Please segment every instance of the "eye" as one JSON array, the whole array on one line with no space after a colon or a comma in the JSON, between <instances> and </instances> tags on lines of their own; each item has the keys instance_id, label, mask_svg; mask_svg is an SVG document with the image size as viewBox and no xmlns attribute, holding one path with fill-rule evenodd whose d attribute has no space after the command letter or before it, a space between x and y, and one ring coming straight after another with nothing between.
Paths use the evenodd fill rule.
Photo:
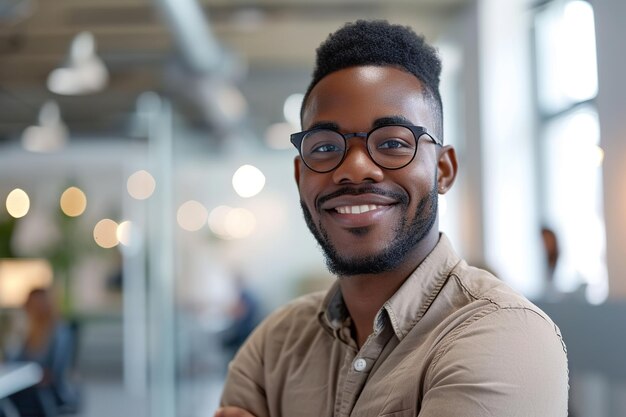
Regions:
<instances>
[{"instance_id":1,"label":"eye","mask_svg":"<svg viewBox=\"0 0 626 417\"><path fill-rule=\"evenodd\" d=\"M377 146L378 149L395 149L406 148L411 147L404 140L400 139L392 138L388 138Z\"/></svg>"},{"instance_id":2,"label":"eye","mask_svg":"<svg viewBox=\"0 0 626 417\"><path fill-rule=\"evenodd\" d=\"M345 145L343 137L335 131L324 129L318 129L320 130L315 130L306 135L303 141L302 149L304 154L321 158L343 153Z\"/></svg>"},{"instance_id":3,"label":"eye","mask_svg":"<svg viewBox=\"0 0 626 417\"><path fill-rule=\"evenodd\" d=\"M317 145L311 149L312 154L313 153L317 153L336 152L342 152L342 150L337 145L330 143L329 144L325 144Z\"/></svg>"}]
</instances>

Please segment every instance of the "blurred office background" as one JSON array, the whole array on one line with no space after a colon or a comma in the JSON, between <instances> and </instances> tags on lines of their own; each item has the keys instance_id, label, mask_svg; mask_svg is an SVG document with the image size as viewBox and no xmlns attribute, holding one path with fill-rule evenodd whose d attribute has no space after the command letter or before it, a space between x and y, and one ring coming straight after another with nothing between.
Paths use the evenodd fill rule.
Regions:
<instances>
[{"instance_id":1,"label":"blurred office background","mask_svg":"<svg viewBox=\"0 0 626 417\"><path fill-rule=\"evenodd\" d=\"M0 0L0 334L4 359L17 343L25 321L21 307L32 288L49 287L62 319L71 324L74 340L70 376L80 391L79 416L211 417L217 405L228 359L253 322L299 294L328 287L332 282L316 244L303 223L291 168L295 151L289 143L289 133L300 130L298 116L301 98L310 80L316 46L343 23L361 18L382 18L411 26L438 47L444 63L442 85L445 113L445 141L457 147L461 172L453 190L440 200L441 226L465 258L492 271L547 310L561 328L569 350L572 414L578 417L626 416L626 252L626 107L625 2L621 0L404 0L390 1L360 0Z\"/></svg>"}]
</instances>

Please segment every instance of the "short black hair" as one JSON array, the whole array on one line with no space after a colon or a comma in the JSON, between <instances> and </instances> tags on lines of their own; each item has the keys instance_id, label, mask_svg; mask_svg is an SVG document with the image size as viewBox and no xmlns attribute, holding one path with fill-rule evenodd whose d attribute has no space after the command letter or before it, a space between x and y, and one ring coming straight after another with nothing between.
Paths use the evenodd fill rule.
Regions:
<instances>
[{"instance_id":1,"label":"short black hair","mask_svg":"<svg viewBox=\"0 0 626 417\"><path fill-rule=\"evenodd\" d=\"M368 65L399 67L415 76L423 85L425 94L431 103L434 119L437 125L433 127L440 140L443 140L443 120L442 103L439 91L440 74L442 65L437 50L426 42L424 36L416 34L410 27L392 24L385 20L359 20L353 23L348 23L330 35L316 50L316 63L311 82L306 91L301 111L301 117L311 91L318 82L330 73L350 67Z\"/></svg>"}]
</instances>

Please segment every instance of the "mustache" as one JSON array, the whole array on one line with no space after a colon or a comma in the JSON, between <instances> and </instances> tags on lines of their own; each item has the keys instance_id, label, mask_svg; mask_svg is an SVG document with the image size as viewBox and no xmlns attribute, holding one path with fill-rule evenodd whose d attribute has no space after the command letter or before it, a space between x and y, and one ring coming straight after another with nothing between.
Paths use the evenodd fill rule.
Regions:
<instances>
[{"instance_id":1,"label":"mustache","mask_svg":"<svg viewBox=\"0 0 626 417\"><path fill-rule=\"evenodd\" d=\"M316 204L318 209L326 202L332 199L345 195L375 194L392 198L396 200L403 205L408 205L409 198L407 194L388 190L372 186L354 187L346 186L330 193L319 197Z\"/></svg>"}]
</instances>

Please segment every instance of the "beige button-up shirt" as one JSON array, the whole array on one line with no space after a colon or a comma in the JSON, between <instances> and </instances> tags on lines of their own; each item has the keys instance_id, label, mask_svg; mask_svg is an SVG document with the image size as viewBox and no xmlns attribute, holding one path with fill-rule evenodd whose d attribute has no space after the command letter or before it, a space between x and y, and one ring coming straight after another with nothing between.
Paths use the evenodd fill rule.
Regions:
<instances>
[{"instance_id":1,"label":"beige button-up shirt","mask_svg":"<svg viewBox=\"0 0 626 417\"><path fill-rule=\"evenodd\" d=\"M372 333L359 350L350 332L351 323L337 283L326 294L318 293L302 297L276 311L258 327L231 363L221 404L243 407L258 417L372 417L376 416L465 417L563 417L567 416L568 376L566 351L558 328L540 309L485 271L469 266L455 254L446 236L442 235L437 246L378 312Z\"/></svg>"}]
</instances>

